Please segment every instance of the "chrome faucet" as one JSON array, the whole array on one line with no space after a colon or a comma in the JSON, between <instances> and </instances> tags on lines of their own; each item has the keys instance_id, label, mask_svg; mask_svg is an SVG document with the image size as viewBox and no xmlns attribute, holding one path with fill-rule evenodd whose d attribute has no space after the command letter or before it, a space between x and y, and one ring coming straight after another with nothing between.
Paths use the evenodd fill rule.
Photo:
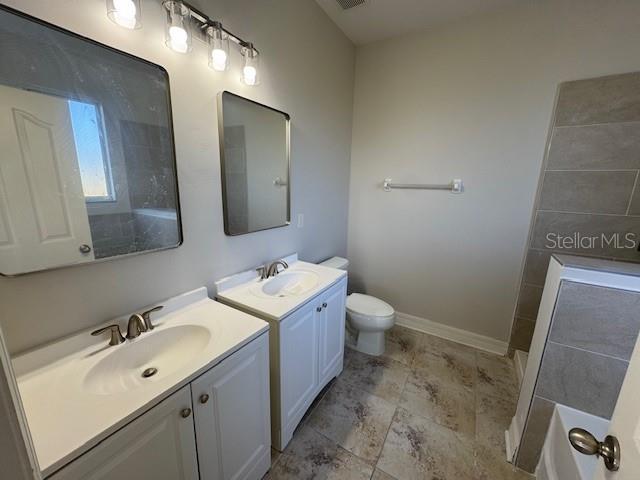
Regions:
<instances>
[{"instance_id":1,"label":"chrome faucet","mask_svg":"<svg viewBox=\"0 0 640 480\"><path fill-rule=\"evenodd\" d=\"M153 330L155 327L151 320L151 314L165 308L161 305L159 305L139 314L138 313L131 315L128 322L126 339L131 340L139 337L141 333ZM92 336L96 336L106 332L110 332L110 337L109 346L115 346L124 343L125 339L120 330L119 325L113 324L96 330L91 333Z\"/></svg>"},{"instance_id":2,"label":"chrome faucet","mask_svg":"<svg viewBox=\"0 0 640 480\"><path fill-rule=\"evenodd\" d=\"M260 276L260 280L264 280L275 276L279 273L278 266L281 266L285 269L289 268L287 262L283 260L278 260L273 262L267 266L266 264L255 269Z\"/></svg>"},{"instance_id":3,"label":"chrome faucet","mask_svg":"<svg viewBox=\"0 0 640 480\"><path fill-rule=\"evenodd\" d=\"M282 266L285 271L289 266L284 260L278 260L273 262L272 262L267 269L266 276L267 278L276 276L276 275L281 272L278 270L278 266Z\"/></svg>"},{"instance_id":4,"label":"chrome faucet","mask_svg":"<svg viewBox=\"0 0 640 480\"><path fill-rule=\"evenodd\" d=\"M143 317L141 314L134 314L129 317L126 339L131 340L137 338L142 333L148 330Z\"/></svg>"}]
</instances>

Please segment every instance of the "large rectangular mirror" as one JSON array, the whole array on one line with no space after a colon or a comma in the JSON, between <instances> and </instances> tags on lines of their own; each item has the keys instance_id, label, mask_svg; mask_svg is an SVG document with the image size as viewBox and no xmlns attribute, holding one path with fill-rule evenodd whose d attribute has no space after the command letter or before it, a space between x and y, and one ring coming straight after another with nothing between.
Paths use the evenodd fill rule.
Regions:
<instances>
[{"instance_id":1,"label":"large rectangular mirror","mask_svg":"<svg viewBox=\"0 0 640 480\"><path fill-rule=\"evenodd\" d=\"M225 91L219 95L219 132L221 156L224 220L225 234L230 235L238 235L288 225L290 220L289 152L290 118L288 114Z\"/></svg>"},{"instance_id":2,"label":"large rectangular mirror","mask_svg":"<svg viewBox=\"0 0 640 480\"><path fill-rule=\"evenodd\" d=\"M0 274L13 275L178 246L181 242L181 234L168 76L163 68L7 8L0 7L0 148L2 155L0 166Z\"/></svg>"}]
</instances>

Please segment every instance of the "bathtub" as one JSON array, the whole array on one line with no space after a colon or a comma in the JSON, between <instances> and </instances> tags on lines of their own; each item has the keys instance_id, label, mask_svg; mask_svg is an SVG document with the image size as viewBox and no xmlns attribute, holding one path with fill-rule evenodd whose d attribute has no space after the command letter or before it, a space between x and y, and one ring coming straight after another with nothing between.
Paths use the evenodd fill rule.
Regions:
<instances>
[{"instance_id":1,"label":"bathtub","mask_svg":"<svg viewBox=\"0 0 640 480\"><path fill-rule=\"evenodd\" d=\"M546 438L540 460L536 470L536 480L592 480L598 460L596 456L584 455L573 449L568 440L568 433L571 428L578 427L586 429L599 439L603 439L608 432L609 420L598 417L558 404L555 408Z\"/></svg>"}]
</instances>

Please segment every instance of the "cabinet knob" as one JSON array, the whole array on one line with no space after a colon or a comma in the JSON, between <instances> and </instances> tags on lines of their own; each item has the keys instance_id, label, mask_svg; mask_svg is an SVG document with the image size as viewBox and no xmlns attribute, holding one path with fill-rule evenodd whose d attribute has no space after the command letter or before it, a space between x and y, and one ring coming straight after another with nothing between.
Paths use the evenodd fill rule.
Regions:
<instances>
[{"instance_id":1,"label":"cabinet knob","mask_svg":"<svg viewBox=\"0 0 640 480\"><path fill-rule=\"evenodd\" d=\"M326 302L322 304L322 307L325 308L327 307L327 303Z\"/></svg>"},{"instance_id":2,"label":"cabinet knob","mask_svg":"<svg viewBox=\"0 0 640 480\"><path fill-rule=\"evenodd\" d=\"M187 418L191 415L191 411L192 412L190 408L185 408L181 410L180 414L182 418Z\"/></svg>"},{"instance_id":3,"label":"cabinet knob","mask_svg":"<svg viewBox=\"0 0 640 480\"><path fill-rule=\"evenodd\" d=\"M202 394L199 398L200 403L203 404L207 403L209 399L209 395L207 394Z\"/></svg>"},{"instance_id":4,"label":"cabinet knob","mask_svg":"<svg viewBox=\"0 0 640 480\"><path fill-rule=\"evenodd\" d=\"M90 246L86 244L83 244L79 247L79 251L83 254L87 254L91 252L91 248Z\"/></svg>"},{"instance_id":5,"label":"cabinet knob","mask_svg":"<svg viewBox=\"0 0 640 480\"><path fill-rule=\"evenodd\" d=\"M320 306L316 308L317 313L318 312L321 312L322 310L322 306L321 308Z\"/></svg>"}]
</instances>

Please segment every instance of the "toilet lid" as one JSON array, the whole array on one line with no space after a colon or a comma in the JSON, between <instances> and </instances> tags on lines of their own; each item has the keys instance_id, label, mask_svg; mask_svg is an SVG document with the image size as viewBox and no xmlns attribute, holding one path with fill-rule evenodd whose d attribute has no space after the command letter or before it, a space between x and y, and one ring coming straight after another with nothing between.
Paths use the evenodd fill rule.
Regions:
<instances>
[{"instance_id":1,"label":"toilet lid","mask_svg":"<svg viewBox=\"0 0 640 480\"><path fill-rule=\"evenodd\" d=\"M351 312L369 316L384 317L390 316L394 314L394 309L387 303L375 297L363 294L353 293L347 297L346 304L347 310Z\"/></svg>"}]
</instances>

